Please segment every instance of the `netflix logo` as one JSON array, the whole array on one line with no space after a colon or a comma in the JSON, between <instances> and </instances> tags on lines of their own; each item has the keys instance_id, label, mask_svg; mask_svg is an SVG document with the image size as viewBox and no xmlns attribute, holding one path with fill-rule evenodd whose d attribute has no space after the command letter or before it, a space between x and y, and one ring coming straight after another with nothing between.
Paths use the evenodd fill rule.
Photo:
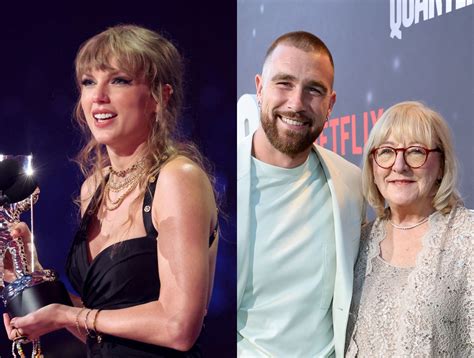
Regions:
<instances>
[{"instance_id":1,"label":"netflix logo","mask_svg":"<svg viewBox=\"0 0 474 358\"><path fill-rule=\"evenodd\" d=\"M323 131L316 141L316 144L329 149L343 156L347 154L357 155L361 155L363 151L363 147L367 140L369 133L373 126L383 113L384 109L380 108L377 110L372 110L359 114L350 114L329 119L325 124Z\"/></svg>"}]
</instances>

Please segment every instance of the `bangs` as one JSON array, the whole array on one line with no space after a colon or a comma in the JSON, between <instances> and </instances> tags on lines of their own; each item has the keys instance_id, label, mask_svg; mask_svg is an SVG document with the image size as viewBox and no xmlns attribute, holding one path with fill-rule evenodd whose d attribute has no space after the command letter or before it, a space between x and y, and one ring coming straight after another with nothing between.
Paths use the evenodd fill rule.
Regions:
<instances>
[{"instance_id":1,"label":"bangs","mask_svg":"<svg viewBox=\"0 0 474 358\"><path fill-rule=\"evenodd\" d=\"M144 57L142 51L132 40L128 41L127 36L119 35L110 32L104 33L98 36L92 41L90 41L83 46L76 57L76 80L80 83L81 77L86 73L96 70L106 71L117 70L122 71L136 78L140 73L142 78L147 77L151 69L147 66L147 62Z\"/></svg>"},{"instance_id":2,"label":"bangs","mask_svg":"<svg viewBox=\"0 0 474 358\"><path fill-rule=\"evenodd\" d=\"M376 129L373 146L375 148L386 142L391 135L393 140L405 146L415 143L424 145L428 148L432 148L439 145L439 140L434 130L430 119L432 113L425 113L426 111L419 107L409 105L402 107L393 107L384 114L385 120L380 121L380 127Z\"/></svg>"}]
</instances>

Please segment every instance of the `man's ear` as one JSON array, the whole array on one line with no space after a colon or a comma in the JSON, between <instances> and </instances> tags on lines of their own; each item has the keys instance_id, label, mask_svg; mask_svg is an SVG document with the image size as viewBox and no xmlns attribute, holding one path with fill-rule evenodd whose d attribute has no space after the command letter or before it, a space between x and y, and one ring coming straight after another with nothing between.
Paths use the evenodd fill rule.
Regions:
<instances>
[{"instance_id":1,"label":"man's ear","mask_svg":"<svg viewBox=\"0 0 474 358\"><path fill-rule=\"evenodd\" d=\"M330 95L329 105L327 114L326 118L329 118L330 114L331 115L334 105L336 101L336 93L337 92L333 91L332 92Z\"/></svg>"},{"instance_id":2,"label":"man's ear","mask_svg":"<svg viewBox=\"0 0 474 358\"><path fill-rule=\"evenodd\" d=\"M263 87L263 79L261 75L259 74L258 73L255 77L256 91L257 99L259 103L261 103L261 99Z\"/></svg>"}]
</instances>

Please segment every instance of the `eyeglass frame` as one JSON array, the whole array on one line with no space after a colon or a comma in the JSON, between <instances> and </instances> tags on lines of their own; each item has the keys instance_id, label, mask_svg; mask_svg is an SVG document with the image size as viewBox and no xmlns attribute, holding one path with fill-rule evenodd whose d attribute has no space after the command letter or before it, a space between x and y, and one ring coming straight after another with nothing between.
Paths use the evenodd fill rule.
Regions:
<instances>
[{"instance_id":1,"label":"eyeglass frame","mask_svg":"<svg viewBox=\"0 0 474 358\"><path fill-rule=\"evenodd\" d=\"M373 148L370 153L372 156L375 162L379 167L384 169L388 169L392 168L396 161L397 156L400 151L403 153L403 158L405 162L405 164L411 168L412 169L417 169L421 167L425 164L428 159L430 153L432 152L436 152L443 153L441 149L437 147L433 149L429 149L423 146L417 145L410 146L405 148L394 148L390 146L384 145L376 148ZM411 148L420 148L426 151L426 156L424 161L421 165L417 166L411 166L407 161L405 155L406 151ZM390 166L386 167L382 166L378 163L376 159L375 152L382 148L386 148L391 149L396 152L395 153L395 158L393 162Z\"/></svg>"}]
</instances>

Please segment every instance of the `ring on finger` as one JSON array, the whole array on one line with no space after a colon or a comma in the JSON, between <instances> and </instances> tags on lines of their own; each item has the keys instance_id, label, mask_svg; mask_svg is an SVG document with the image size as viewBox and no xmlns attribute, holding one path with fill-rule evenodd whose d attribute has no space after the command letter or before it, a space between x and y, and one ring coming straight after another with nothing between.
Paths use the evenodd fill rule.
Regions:
<instances>
[{"instance_id":1,"label":"ring on finger","mask_svg":"<svg viewBox=\"0 0 474 358\"><path fill-rule=\"evenodd\" d=\"M15 338L19 336L21 336L21 334L18 328L14 327L13 326L11 333L12 331L13 337L14 338Z\"/></svg>"},{"instance_id":2,"label":"ring on finger","mask_svg":"<svg viewBox=\"0 0 474 358\"><path fill-rule=\"evenodd\" d=\"M15 333L13 339L14 342L21 341L19 342L24 342L28 341L28 338L21 329L17 328L15 328Z\"/></svg>"}]
</instances>

